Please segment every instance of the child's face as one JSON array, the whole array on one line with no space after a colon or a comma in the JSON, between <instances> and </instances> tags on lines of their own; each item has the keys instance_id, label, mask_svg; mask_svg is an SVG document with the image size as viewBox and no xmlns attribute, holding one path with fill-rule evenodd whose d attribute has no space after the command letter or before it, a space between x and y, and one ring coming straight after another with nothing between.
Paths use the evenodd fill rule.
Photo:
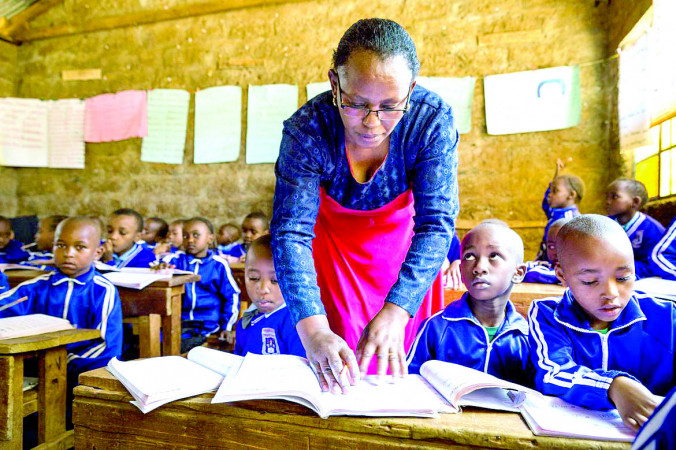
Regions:
<instances>
[{"instance_id":1,"label":"child's face","mask_svg":"<svg viewBox=\"0 0 676 450\"><path fill-rule=\"evenodd\" d=\"M547 201L550 207L555 208L562 208L574 204L575 194L570 189L565 181L560 178L556 178L551 184L550 192L547 197Z\"/></svg>"},{"instance_id":2,"label":"child's face","mask_svg":"<svg viewBox=\"0 0 676 450\"><path fill-rule=\"evenodd\" d=\"M138 239L139 234L138 225L135 217L128 215L121 215L117 216L111 216L109 222L107 229L108 239L113 243L113 252L120 255L130 249Z\"/></svg>"},{"instance_id":3,"label":"child's face","mask_svg":"<svg viewBox=\"0 0 676 450\"><path fill-rule=\"evenodd\" d=\"M491 300L508 293L514 283L520 282L523 277L524 268L515 258L510 239L510 234L496 226L473 228L463 240L460 268L462 280L473 300Z\"/></svg>"},{"instance_id":4,"label":"child's face","mask_svg":"<svg viewBox=\"0 0 676 450\"><path fill-rule=\"evenodd\" d=\"M144 226L140 236L142 240L149 244L155 243L157 240L157 235L161 227L160 223L150 220L144 221Z\"/></svg>"},{"instance_id":5,"label":"child's face","mask_svg":"<svg viewBox=\"0 0 676 450\"><path fill-rule=\"evenodd\" d=\"M187 222L188 223L184 229L183 237L183 241L186 253L194 256L198 258L202 258L207 256L209 248L213 242L214 236L209 230L206 224L200 221Z\"/></svg>"},{"instance_id":6,"label":"child's face","mask_svg":"<svg viewBox=\"0 0 676 450\"><path fill-rule=\"evenodd\" d=\"M272 259L272 255L264 248L258 248L250 252L247 256L245 268L245 281L247 292L252 301L260 312L266 314L274 311L285 302L278 284Z\"/></svg>"},{"instance_id":7,"label":"child's face","mask_svg":"<svg viewBox=\"0 0 676 450\"><path fill-rule=\"evenodd\" d=\"M0 221L0 250L5 248L13 238L14 234L10 223L5 221Z\"/></svg>"},{"instance_id":8,"label":"child's face","mask_svg":"<svg viewBox=\"0 0 676 450\"><path fill-rule=\"evenodd\" d=\"M44 219L39 222L38 230L34 237L36 243L36 247L38 251L46 251L51 250L54 245L54 239L55 237L54 232L51 228L51 224L49 219Z\"/></svg>"},{"instance_id":9,"label":"child's face","mask_svg":"<svg viewBox=\"0 0 676 450\"><path fill-rule=\"evenodd\" d=\"M228 227L224 227L219 230L218 237L218 244L221 245L227 245L233 242L234 240L234 234L232 229Z\"/></svg>"},{"instance_id":10,"label":"child's face","mask_svg":"<svg viewBox=\"0 0 676 450\"><path fill-rule=\"evenodd\" d=\"M268 231L264 226L262 219L252 218L248 218L243 221L242 226L243 241L246 247L254 240L261 236L265 235Z\"/></svg>"},{"instance_id":11,"label":"child's face","mask_svg":"<svg viewBox=\"0 0 676 450\"><path fill-rule=\"evenodd\" d=\"M56 267L63 273L71 278L79 276L87 272L93 263L101 254L103 249L100 245L99 235L98 231L92 224L77 222L68 222L61 228L60 233L55 238L55 243L53 248Z\"/></svg>"},{"instance_id":12,"label":"child's face","mask_svg":"<svg viewBox=\"0 0 676 450\"><path fill-rule=\"evenodd\" d=\"M556 248L556 240L559 231L561 227L555 226L551 226L548 231L546 242L546 252L548 260L554 265L558 262L558 258Z\"/></svg>"},{"instance_id":13,"label":"child's face","mask_svg":"<svg viewBox=\"0 0 676 450\"><path fill-rule=\"evenodd\" d=\"M181 223L174 223L169 226L168 237L172 245L178 248L180 248L183 242L183 227Z\"/></svg>"},{"instance_id":14,"label":"child's face","mask_svg":"<svg viewBox=\"0 0 676 450\"><path fill-rule=\"evenodd\" d=\"M590 322L590 326L594 329L604 329L619 316L631 297L635 278L633 253L630 245L618 245L610 239L602 239L588 236L577 238L576 242L567 243L566 249L559 253L559 266L556 270L557 274L571 290L577 302L587 314Z\"/></svg>"},{"instance_id":15,"label":"child's face","mask_svg":"<svg viewBox=\"0 0 676 450\"><path fill-rule=\"evenodd\" d=\"M608 216L617 216L631 211L635 203L634 198L625 190L624 183L617 182L612 184L607 188L606 199L606 208Z\"/></svg>"}]
</instances>

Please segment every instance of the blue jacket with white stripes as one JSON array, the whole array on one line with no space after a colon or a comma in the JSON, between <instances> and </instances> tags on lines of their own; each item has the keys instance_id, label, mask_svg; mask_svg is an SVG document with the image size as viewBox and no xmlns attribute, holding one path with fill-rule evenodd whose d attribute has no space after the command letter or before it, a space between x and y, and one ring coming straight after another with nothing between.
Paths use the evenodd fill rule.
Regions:
<instances>
[{"instance_id":1,"label":"blue jacket with white stripes","mask_svg":"<svg viewBox=\"0 0 676 450\"><path fill-rule=\"evenodd\" d=\"M531 356L536 372L535 381L537 389L547 395L558 396L570 403L593 409L610 409L614 408L608 396L608 389L616 376L626 376L643 384L655 395L665 395L674 384L676 333L676 304L656 300L641 292L634 292L627 305L610 327L606 335L591 329L586 315L568 288L562 298L554 297L537 300L532 303L528 315Z\"/></svg>"},{"instance_id":2,"label":"blue jacket with white stripes","mask_svg":"<svg viewBox=\"0 0 676 450\"><path fill-rule=\"evenodd\" d=\"M409 373L418 374L422 364L429 360L438 360L455 363L487 373L503 379L527 386L533 386L533 370L529 360L528 328L525 320L516 310L511 301L507 302L505 319L497 331L494 339L490 341L486 330L472 312L467 300L469 294L465 293L462 298L451 303L444 309L423 322L408 354L407 360Z\"/></svg>"},{"instance_id":3,"label":"blue jacket with white stripes","mask_svg":"<svg viewBox=\"0 0 676 450\"><path fill-rule=\"evenodd\" d=\"M131 248L121 255L113 254L113 259L107 262L106 264L119 268L127 267L134 268L147 268L156 261L157 257L151 249L147 248L145 243L135 242Z\"/></svg>"},{"instance_id":4,"label":"blue jacket with white stripes","mask_svg":"<svg viewBox=\"0 0 676 450\"><path fill-rule=\"evenodd\" d=\"M4 273L0 271L0 293L7 292L5 291L9 290L9 285L7 277Z\"/></svg>"},{"instance_id":5,"label":"blue jacket with white stripes","mask_svg":"<svg viewBox=\"0 0 676 450\"><path fill-rule=\"evenodd\" d=\"M526 273L522 283L535 283L554 284L558 284L559 282L554 268L541 264L537 264L533 261L526 262Z\"/></svg>"},{"instance_id":6,"label":"blue jacket with white stripes","mask_svg":"<svg viewBox=\"0 0 676 450\"><path fill-rule=\"evenodd\" d=\"M642 427L636 437L632 445L632 450L666 450L676 448L676 388L674 388L653 412L649 419Z\"/></svg>"},{"instance_id":7,"label":"blue jacket with white stripes","mask_svg":"<svg viewBox=\"0 0 676 450\"><path fill-rule=\"evenodd\" d=\"M653 276L657 276L671 280L676 280L676 217L672 222L664 235L654 247L649 256L649 261L650 271Z\"/></svg>"},{"instance_id":8,"label":"blue jacket with white stripes","mask_svg":"<svg viewBox=\"0 0 676 450\"><path fill-rule=\"evenodd\" d=\"M88 272L75 278L68 277L58 270L29 280L0 295L0 306L9 304L24 297L28 299L0 312L0 317L6 317L33 314L44 314L67 319L77 328L97 329L101 331L101 338L67 345L69 374L76 374L106 365L111 358L120 356L122 348L122 317L121 304L117 288L92 267Z\"/></svg>"},{"instance_id":9,"label":"blue jacket with white stripes","mask_svg":"<svg viewBox=\"0 0 676 450\"><path fill-rule=\"evenodd\" d=\"M664 235L665 229L662 224L652 217L641 212L637 212L631 220L623 226L628 236L633 248L635 264L635 268L637 279L653 276L650 269L649 257L656 245Z\"/></svg>"},{"instance_id":10,"label":"blue jacket with white stripes","mask_svg":"<svg viewBox=\"0 0 676 450\"><path fill-rule=\"evenodd\" d=\"M207 335L217 332L223 329L231 332L238 318L240 290L232 274L227 261L210 250L205 258L197 258L182 251L166 256L162 261L174 265L177 269L190 271L200 276L200 281L186 285L183 301L182 320L193 320L203 322L202 334Z\"/></svg>"},{"instance_id":11,"label":"blue jacket with white stripes","mask_svg":"<svg viewBox=\"0 0 676 450\"><path fill-rule=\"evenodd\" d=\"M23 250L21 242L15 239L11 239L7 245L4 248L0 249L0 263L19 263L29 257L28 251Z\"/></svg>"}]
</instances>

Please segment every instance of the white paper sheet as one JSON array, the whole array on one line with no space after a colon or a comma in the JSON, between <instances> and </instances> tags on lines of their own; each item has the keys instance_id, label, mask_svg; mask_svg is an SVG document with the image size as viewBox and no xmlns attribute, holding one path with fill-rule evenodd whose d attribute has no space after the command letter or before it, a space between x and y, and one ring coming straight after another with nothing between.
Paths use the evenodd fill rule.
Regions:
<instances>
[{"instance_id":1,"label":"white paper sheet","mask_svg":"<svg viewBox=\"0 0 676 450\"><path fill-rule=\"evenodd\" d=\"M241 113L242 89L238 86L218 86L198 91L195 95L195 119L194 164L231 162L238 160L241 142Z\"/></svg>"},{"instance_id":2,"label":"white paper sheet","mask_svg":"<svg viewBox=\"0 0 676 450\"><path fill-rule=\"evenodd\" d=\"M308 101L320 94L327 91L331 90L331 86L329 81L324 81L326 82L321 82L311 83L306 86L307 99Z\"/></svg>"},{"instance_id":3,"label":"white paper sheet","mask_svg":"<svg viewBox=\"0 0 676 450\"><path fill-rule=\"evenodd\" d=\"M578 66L569 67L565 66L516 73L486 76L484 82L486 118L488 134L497 135L563 129L575 126L580 122L580 78Z\"/></svg>"},{"instance_id":4,"label":"white paper sheet","mask_svg":"<svg viewBox=\"0 0 676 450\"><path fill-rule=\"evenodd\" d=\"M48 110L47 103L38 99L16 98L0 98L0 165L22 167L47 167L49 162L48 153Z\"/></svg>"},{"instance_id":5,"label":"white paper sheet","mask_svg":"<svg viewBox=\"0 0 676 450\"><path fill-rule=\"evenodd\" d=\"M282 137L283 121L290 117L298 108L298 86L282 84L249 86L248 96L246 158L247 164L266 163L274 163L277 159Z\"/></svg>"},{"instance_id":6,"label":"white paper sheet","mask_svg":"<svg viewBox=\"0 0 676 450\"><path fill-rule=\"evenodd\" d=\"M49 167L56 168L62 168L85 169L85 161L84 125L85 115L85 101L78 99L62 99L47 102L48 108L48 133Z\"/></svg>"},{"instance_id":7,"label":"white paper sheet","mask_svg":"<svg viewBox=\"0 0 676 450\"><path fill-rule=\"evenodd\" d=\"M182 164L186 137L190 95L189 91L173 89L156 89L148 92L148 136L143 139L141 154L141 161L174 164Z\"/></svg>"},{"instance_id":8,"label":"white paper sheet","mask_svg":"<svg viewBox=\"0 0 676 450\"><path fill-rule=\"evenodd\" d=\"M452 107L455 120L455 124L457 129L460 134L465 134L471 132L471 120L475 83L475 77L452 78L446 77L417 77L417 83L426 88L438 94L447 103Z\"/></svg>"}]
</instances>

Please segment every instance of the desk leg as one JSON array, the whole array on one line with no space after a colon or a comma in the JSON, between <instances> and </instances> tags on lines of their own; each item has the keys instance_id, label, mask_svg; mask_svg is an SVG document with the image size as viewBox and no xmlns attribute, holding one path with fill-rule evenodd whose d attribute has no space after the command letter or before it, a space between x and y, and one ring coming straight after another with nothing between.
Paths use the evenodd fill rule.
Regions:
<instances>
[{"instance_id":1,"label":"desk leg","mask_svg":"<svg viewBox=\"0 0 676 450\"><path fill-rule=\"evenodd\" d=\"M23 361L22 357L9 355L10 356L0 356L0 447L21 449L23 445Z\"/></svg>"},{"instance_id":2,"label":"desk leg","mask_svg":"<svg viewBox=\"0 0 676 450\"><path fill-rule=\"evenodd\" d=\"M67 353L65 345L46 350L39 356L38 413L38 440L40 444L54 441L66 431L66 405L67 383Z\"/></svg>"},{"instance_id":3,"label":"desk leg","mask_svg":"<svg viewBox=\"0 0 676 450\"><path fill-rule=\"evenodd\" d=\"M170 301L171 309L171 315L162 317L163 335L163 355L179 355L181 346L181 320L182 298L182 289L178 289L172 288Z\"/></svg>"},{"instance_id":4,"label":"desk leg","mask_svg":"<svg viewBox=\"0 0 676 450\"><path fill-rule=\"evenodd\" d=\"M160 351L160 329L161 319L159 314L150 314L148 315L138 317L139 333L139 353L141 358L154 357L161 356Z\"/></svg>"}]
</instances>

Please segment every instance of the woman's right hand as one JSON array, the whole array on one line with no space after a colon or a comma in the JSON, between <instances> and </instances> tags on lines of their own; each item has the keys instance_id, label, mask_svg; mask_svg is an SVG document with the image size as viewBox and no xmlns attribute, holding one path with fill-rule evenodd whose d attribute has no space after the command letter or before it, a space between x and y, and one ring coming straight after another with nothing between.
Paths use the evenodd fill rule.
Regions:
<instances>
[{"instance_id":1,"label":"woman's right hand","mask_svg":"<svg viewBox=\"0 0 676 450\"><path fill-rule=\"evenodd\" d=\"M347 393L349 385L355 385L359 378L359 369L355 355L343 339L331 331L326 316L322 315L314 315L301 320L296 326L307 355L309 362L319 381L322 391L329 391L333 393Z\"/></svg>"}]
</instances>

